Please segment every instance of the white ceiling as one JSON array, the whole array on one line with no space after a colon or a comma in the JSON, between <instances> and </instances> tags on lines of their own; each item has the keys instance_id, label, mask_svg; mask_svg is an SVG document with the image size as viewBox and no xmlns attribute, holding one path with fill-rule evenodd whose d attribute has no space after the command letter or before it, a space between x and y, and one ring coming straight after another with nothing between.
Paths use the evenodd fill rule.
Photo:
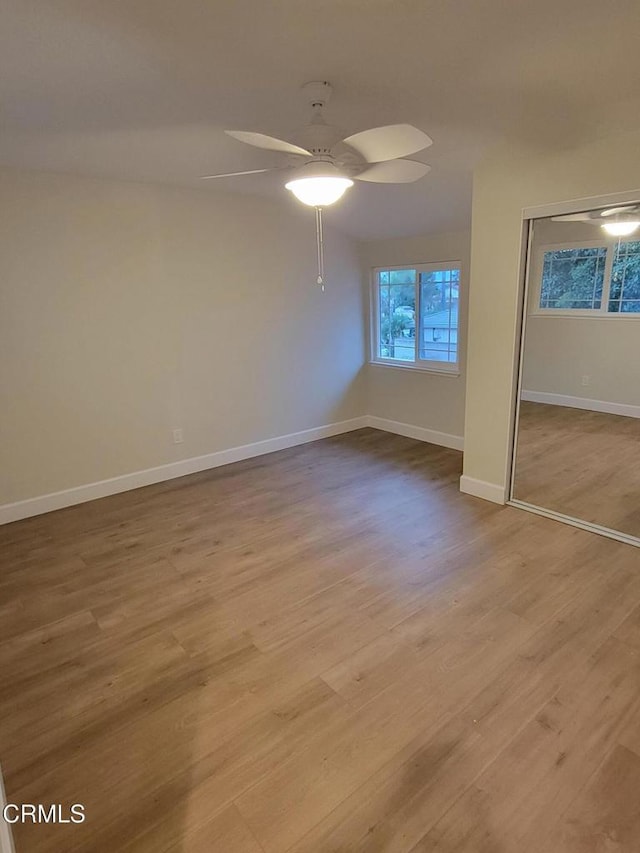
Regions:
<instances>
[{"instance_id":1,"label":"white ceiling","mask_svg":"<svg viewBox=\"0 0 640 853\"><path fill-rule=\"evenodd\" d=\"M327 118L350 133L380 124L410 122L432 135L435 145L417 157L434 166L428 177L411 186L358 185L326 216L357 238L369 239L466 227L470 217L471 171L485 147L502 138L520 138L535 146L565 147L587 136L640 126L639 0L291 0L3 0L0 18L0 164L197 186L208 192L274 193L295 206L278 177L260 175L201 184L197 175L269 166L278 159L224 136L223 128L256 130L287 138L309 118L298 87L307 80L329 79L335 90Z\"/></svg>"}]
</instances>

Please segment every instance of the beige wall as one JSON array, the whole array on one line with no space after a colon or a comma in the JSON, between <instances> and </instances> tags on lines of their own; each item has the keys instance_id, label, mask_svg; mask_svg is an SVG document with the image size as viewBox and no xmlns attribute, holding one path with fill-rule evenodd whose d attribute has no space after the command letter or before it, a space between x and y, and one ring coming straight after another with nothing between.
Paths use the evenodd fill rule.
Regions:
<instances>
[{"instance_id":1,"label":"beige wall","mask_svg":"<svg viewBox=\"0 0 640 853\"><path fill-rule=\"evenodd\" d=\"M130 183L8 171L0 172L0 198L4 213L0 241L0 388L3 412L0 421L0 505L365 414L364 390L360 375L365 353L360 264L353 244L328 226L326 235L327 289L323 294L316 284L313 212L290 203ZM184 444L172 444L172 429L184 430Z\"/></svg>"},{"instance_id":2,"label":"beige wall","mask_svg":"<svg viewBox=\"0 0 640 853\"><path fill-rule=\"evenodd\" d=\"M466 360L466 316L470 237L469 232L454 233L379 241L361 244L361 253L365 270L365 286L369 295L371 267L456 260L461 262L462 304L459 335L460 341L460 376L432 373L385 365L367 364L367 414L422 428L461 437L464 429L465 370Z\"/></svg>"},{"instance_id":3,"label":"beige wall","mask_svg":"<svg viewBox=\"0 0 640 853\"><path fill-rule=\"evenodd\" d=\"M493 485L495 496L507 483L518 307L518 283L521 252L521 212L526 207L632 190L640 187L640 134L636 133L600 140L578 148L551 153L511 147L495 151L475 172L474 186L466 411L464 477Z\"/></svg>"},{"instance_id":4,"label":"beige wall","mask_svg":"<svg viewBox=\"0 0 640 853\"><path fill-rule=\"evenodd\" d=\"M528 317L523 372L523 387L525 391L549 393L611 403L640 406L640 319L615 319L611 318L593 319ZM588 385L582 385L582 377L588 377Z\"/></svg>"}]
</instances>

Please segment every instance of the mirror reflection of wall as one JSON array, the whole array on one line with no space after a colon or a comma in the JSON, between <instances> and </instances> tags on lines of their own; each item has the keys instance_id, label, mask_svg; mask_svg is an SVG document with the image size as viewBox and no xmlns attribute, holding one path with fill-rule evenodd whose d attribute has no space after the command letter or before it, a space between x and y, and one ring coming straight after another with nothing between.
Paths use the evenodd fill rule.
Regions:
<instances>
[{"instance_id":1,"label":"mirror reflection of wall","mask_svg":"<svg viewBox=\"0 0 640 853\"><path fill-rule=\"evenodd\" d=\"M517 424L512 499L640 538L640 206L629 205L610 212L605 209L571 216L534 220L528 276L519 419Z\"/></svg>"}]
</instances>

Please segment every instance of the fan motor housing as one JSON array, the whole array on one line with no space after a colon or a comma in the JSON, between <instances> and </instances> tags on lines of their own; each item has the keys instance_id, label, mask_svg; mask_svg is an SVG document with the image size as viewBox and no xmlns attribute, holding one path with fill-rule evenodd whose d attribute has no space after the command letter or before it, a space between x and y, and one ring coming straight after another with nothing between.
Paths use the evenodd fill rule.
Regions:
<instances>
[{"instance_id":1,"label":"fan motor housing","mask_svg":"<svg viewBox=\"0 0 640 853\"><path fill-rule=\"evenodd\" d=\"M334 147L341 139L343 135L339 128L323 123L313 123L301 129L298 134L301 145L315 155L329 155Z\"/></svg>"}]
</instances>

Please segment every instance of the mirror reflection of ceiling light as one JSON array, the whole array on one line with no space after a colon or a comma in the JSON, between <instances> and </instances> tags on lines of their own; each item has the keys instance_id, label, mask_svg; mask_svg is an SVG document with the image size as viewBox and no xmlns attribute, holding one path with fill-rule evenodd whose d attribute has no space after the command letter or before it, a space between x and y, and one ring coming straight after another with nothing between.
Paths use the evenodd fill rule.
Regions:
<instances>
[{"instance_id":1,"label":"mirror reflection of ceiling light","mask_svg":"<svg viewBox=\"0 0 640 853\"><path fill-rule=\"evenodd\" d=\"M640 220L620 220L622 221L606 222L601 225L602 229L609 235L617 237L627 236L635 232L640 226Z\"/></svg>"}]
</instances>

